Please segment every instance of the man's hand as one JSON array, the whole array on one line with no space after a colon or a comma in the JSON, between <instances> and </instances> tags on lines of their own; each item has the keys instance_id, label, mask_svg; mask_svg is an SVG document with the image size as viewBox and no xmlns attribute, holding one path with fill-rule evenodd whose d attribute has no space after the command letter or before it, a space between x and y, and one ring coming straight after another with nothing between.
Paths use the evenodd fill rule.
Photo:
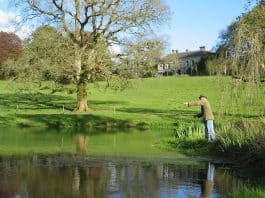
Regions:
<instances>
[{"instance_id":1,"label":"man's hand","mask_svg":"<svg viewBox=\"0 0 265 198\"><path fill-rule=\"evenodd\" d=\"M203 114L201 113L194 115L194 117L199 118L203 116Z\"/></svg>"},{"instance_id":2,"label":"man's hand","mask_svg":"<svg viewBox=\"0 0 265 198\"><path fill-rule=\"evenodd\" d=\"M185 106L189 106L189 103L187 102L184 103Z\"/></svg>"}]
</instances>

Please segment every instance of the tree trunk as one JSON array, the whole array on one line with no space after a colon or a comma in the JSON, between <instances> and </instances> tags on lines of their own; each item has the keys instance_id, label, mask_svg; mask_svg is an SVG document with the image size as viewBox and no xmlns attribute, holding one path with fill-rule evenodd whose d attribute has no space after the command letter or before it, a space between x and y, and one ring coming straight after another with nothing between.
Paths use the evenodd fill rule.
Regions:
<instances>
[{"instance_id":1,"label":"tree trunk","mask_svg":"<svg viewBox=\"0 0 265 198\"><path fill-rule=\"evenodd\" d=\"M82 65L81 67L82 62L81 55L78 55L79 56L75 56L75 69L76 67L75 73L76 71L75 78L77 86L77 105L75 111L78 112L86 112L88 111L87 96L87 78L84 74L86 73L83 71L82 70ZM81 54L81 50L80 53Z\"/></svg>"},{"instance_id":2,"label":"tree trunk","mask_svg":"<svg viewBox=\"0 0 265 198\"><path fill-rule=\"evenodd\" d=\"M86 112L88 111L87 98L87 84L86 80L84 76L82 76L82 55L83 51L81 47L80 47L78 43L75 43L75 60L74 64L75 78L77 85L77 105L75 111L78 112ZM75 7L76 11L75 22L75 36L78 41L80 41L81 37L80 32L80 24L78 20L79 18L80 20L80 0L75 0Z\"/></svg>"},{"instance_id":3,"label":"tree trunk","mask_svg":"<svg viewBox=\"0 0 265 198\"><path fill-rule=\"evenodd\" d=\"M87 96L87 83L85 82L80 81L77 85L77 106L75 110L77 112L88 112L89 108L88 109Z\"/></svg>"}]
</instances>

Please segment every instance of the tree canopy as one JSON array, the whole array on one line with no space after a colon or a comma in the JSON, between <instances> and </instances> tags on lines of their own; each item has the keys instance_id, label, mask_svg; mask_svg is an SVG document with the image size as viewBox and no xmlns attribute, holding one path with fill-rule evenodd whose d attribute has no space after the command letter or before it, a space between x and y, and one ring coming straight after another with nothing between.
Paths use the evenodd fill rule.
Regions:
<instances>
[{"instance_id":1,"label":"tree canopy","mask_svg":"<svg viewBox=\"0 0 265 198\"><path fill-rule=\"evenodd\" d=\"M21 55L22 49L22 42L20 38L17 35L13 33L3 32L1 30L0 35L0 68L2 67L3 63L9 59L16 59Z\"/></svg>"},{"instance_id":2,"label":"tree canopy","mask_svg":"<svg viewBox=\"0 0 265 198\"><path fill-rule=\"evenodd\" d=\"M95 52L97 49L99 43L105 43L106 46L116 43L121 44L129 40L133 37L150 33L151 27L160 23L167 15L167 7L159 0L80 0L68 1L60 0L56 1L26 0L14 1L21 10L21 16L22 22L29 21L33 23L32 19L36 19L34 24L51 24L61 28L71 41L74 49L74 64L71 65L75 82L77 86L77 104L76 111L83 112L88 111L87 98L87 83L92 77L90 72L92 65L85 60L95 60ZM102 66L103 68L103 64L98 64Z\"/></svg>"},{"instance_id":3,"label":"tree canopy","mask_svg":"<svg viewBox=\"0 0 265 198\"><path fill-rule=\"evenodd\" d=\"M264 1L259 1L255 7L248 12L244 14L240 17L234 22L228 26L227 30L222 33L220 45L218 50L219 58L223 60L222 63L227 66L228 73L238 76L242 79L256 81L265 75L265 32L265 22L265 5Z\"/></svg>"},{"instance_id":4,"label":"tree canopy","mask_svg":"<svg viewBox=\"0 0 265 198\"><path fill-rule=\"evenodd\" d=\"M163 40L158 38L138 38L133 44L129 45L125 48L124 52L122 59L122 68L120 69L124 69L130 77L151 77L155 75L157 71L157 65L159 62L163 54L163 50L165 49L165 45Z\"/></svg>"}]
</instances>

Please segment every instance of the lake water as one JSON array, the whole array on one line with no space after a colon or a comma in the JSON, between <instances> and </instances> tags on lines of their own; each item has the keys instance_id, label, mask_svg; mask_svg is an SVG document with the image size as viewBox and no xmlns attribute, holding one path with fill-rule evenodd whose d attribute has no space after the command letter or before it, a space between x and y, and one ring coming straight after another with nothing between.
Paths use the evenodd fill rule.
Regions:
<instances>
[{"instance_id":1,"label":"lake water","mask_svg":"<svg viewBox=\"0 0 265 198\"><path fill-rule=\"evenodd\" d=\"M247 183L252 183L250 177L244 175L239 177L234 171L219 162L208 159L186 157L178 153L162 151L153 146L154 142L163 137L170 135L170 131L160 130L156 131L100 132L79 133L75 131L50 131L30 129L6 129L0 131L0 197L11 198L26 198L79 197L100 198L104 197L117 198L152 198L159 197L163 198L178 197L182 198L209 197L222 197L228 193L236 191Z\"/></svg>"}]
</instances>

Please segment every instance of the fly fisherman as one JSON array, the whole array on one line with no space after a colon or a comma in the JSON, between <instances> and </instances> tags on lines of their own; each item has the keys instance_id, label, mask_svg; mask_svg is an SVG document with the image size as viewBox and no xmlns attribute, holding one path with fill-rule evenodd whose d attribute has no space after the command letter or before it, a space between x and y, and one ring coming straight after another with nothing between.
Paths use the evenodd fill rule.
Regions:
<instances>
[{"instance_id":1,"label":"fly fisherman","mask_svg":"<svg viewBox=\"0 0 265 198\"><path fill-rule=\"evenodd\" d=\"M208 101L206 96L204 95L200 95L199 97L199 101L186 102L184 103L187 107L196 106L201 106L201 113L197 115L199 116L197 117L202 117L204 122L205 128L205 137L208 142L214 141L216 137L215 136L214 125L213 120L214 122L214 117L212 112L210 104Z\"/></svg>"}]
</instances>

